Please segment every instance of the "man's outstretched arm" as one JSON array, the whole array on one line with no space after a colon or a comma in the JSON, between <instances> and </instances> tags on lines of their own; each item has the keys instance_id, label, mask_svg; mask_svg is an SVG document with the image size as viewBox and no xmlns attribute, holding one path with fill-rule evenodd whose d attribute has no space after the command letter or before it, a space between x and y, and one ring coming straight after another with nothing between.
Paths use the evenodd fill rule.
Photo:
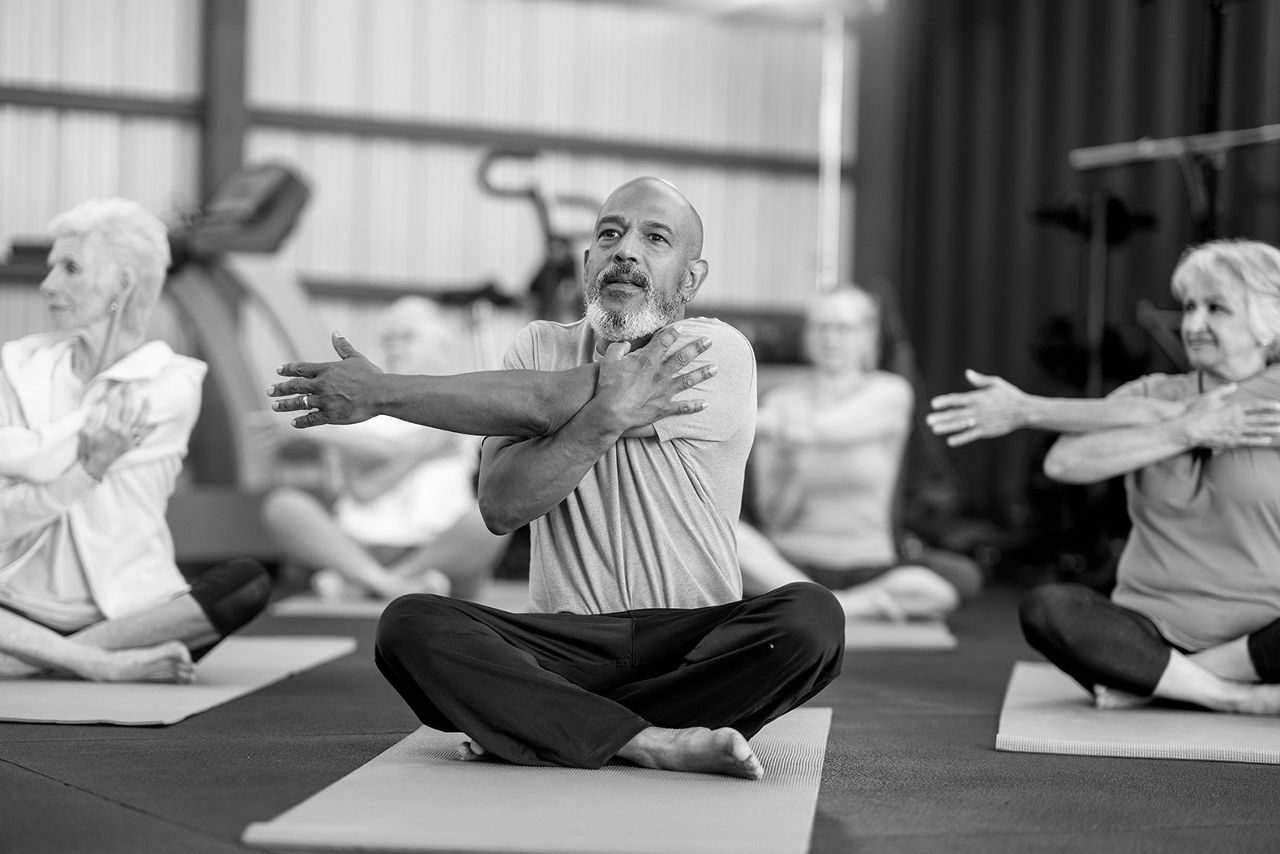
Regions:
<instances>
[{"instance_id":1,"label":"man's outstretched arm","mask_svg":"<svg viewBox=\"0 0 1280 854\"><path fill-rule=\"evenodd\" d=\"M289 362L277 370L289 379L268 388L276 412L313 410L293 420L293 426L303 428L324 424L352 424L380 414L457 433L525 437L547 436L559 430L596 394L599 369L596 363L559 371L512 369L441 376L385 374L335 332L332 343L341 360L327 363ZM696 341L667 356L664 350L675 339L657 335L651 344L622 358L629 364L643 362L628 374L644 381L631 390L633 397L644 397L644 426L667 416L688 412L689 401L674 402L673 395L694 385L688 375L674 376L711 345L707 339Z\"/></svg>"},{"instance_id":2,"label":"man's outstretched arm","mask_svg":"<svg viewBox=\"0 0 1280 854\"><path fill-rule=\"evenodd\" d=\"M290 378L268 388L268 396L278 398L271 406L278 412L304 411L292 424L299 429L324 424L353 424L380 414L457 433L483 435L540 436L556 431L593 396L598 368L591 364L564 371L498 370L443 376L385 374L335 331L332 343L341 360L327 363L295 362L280 366L277 373Z\"/></svg>"}]
</instances>

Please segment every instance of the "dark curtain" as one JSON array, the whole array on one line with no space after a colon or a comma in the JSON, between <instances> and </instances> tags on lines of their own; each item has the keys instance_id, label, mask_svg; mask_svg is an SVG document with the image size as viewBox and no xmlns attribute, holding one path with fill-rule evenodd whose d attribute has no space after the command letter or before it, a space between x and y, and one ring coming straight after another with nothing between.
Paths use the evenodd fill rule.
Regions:
<instances>
[{"instance_id":1,"label":"dark curtain","mask_svg":"<svg viewBox=\"0 0 1280 854\"><path fill-rule=\"evenodd\" d=\"M896 225L875 231L876 247L858 247L864 259L893 248L889 263L858 267L897 282L902 311L919 368L923 410L929 395L965 388L964 367L1001 375L1031 392L1080 395L1091 348L1084 335L1088 270L1085 242L1061 226L1040 224L1032 215L1039 208L1074 204L1104 190L1157 218L1153 230L1138 230L1110 249L1104 301L1107 335L1100 350L1106 390L1141 373L1177 367L1136 320L1136 307L1142 299L1173 310L1167 282L1179 253L1207 229L1193 218L1182 167L1169 161L1077 173L1067 163L1072 148L1280 123L1280 3L1273 0L976 0L890 0L890 22L876 24L870 35L893 41L868 45L865 54L887 72L883 81L864 71L863 97L893 129L880 136L899 145L896 190L862 198L863 181L877 166L867 158L887 145L859 150L859 220L877 215L867 204L880 204ZM1005 522L1023 522L1044 439L1029 433L956 450L927 450L915 460L917 467L942 459L970 511ZM1237 149L1226 155L1219 175L1217 233L1280 242L1280 144ZM1220 72L1213 74L1212 21L1215 5L1223 12ZM898 88L890 109L873 90L881 85Z\"/></svg>"}]
</instances>

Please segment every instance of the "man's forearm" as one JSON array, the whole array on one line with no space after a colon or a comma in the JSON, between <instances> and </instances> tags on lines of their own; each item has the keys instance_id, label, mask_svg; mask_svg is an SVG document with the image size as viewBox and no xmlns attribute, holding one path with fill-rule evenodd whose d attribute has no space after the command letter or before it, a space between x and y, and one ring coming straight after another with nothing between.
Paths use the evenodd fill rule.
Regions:
<instances>
[{"instance_id":1,"label":"man's forearm","mask_svg":"<svg viewBox=\"0 0 1280 854\"><path fill-rule=\"evenodd\" d=\"M493 450L486 449L482 462L478 497L485 522L494 533L507 533L547 513L573 491L596 462L618 441L622 434L617 425L608 426L588 404L560 429L551 435L512 444Z\"/></svg>"},{"instance_id":2,"label":"man's forearm","mask_svg":"<svg viewBox=\"0 0 1280 854\"><path fill-rule=\"evenodd\" d=\"M566 371L504 370L442 376L379 375L374 381L377 408L381 413L407 421L463 434L532 437L553 433L570 420L593 396L595 390L596 366L586 365Z\"/></svg>"}]
</instances>

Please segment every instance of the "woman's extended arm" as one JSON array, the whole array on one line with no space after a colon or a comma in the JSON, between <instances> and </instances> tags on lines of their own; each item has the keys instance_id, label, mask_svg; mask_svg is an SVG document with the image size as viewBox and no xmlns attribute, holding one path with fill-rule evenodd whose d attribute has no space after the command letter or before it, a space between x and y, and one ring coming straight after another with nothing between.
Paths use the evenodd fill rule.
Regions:
<instances>
[{"instance_id":1,"label":"woman's extended arm","mask_svg":"<svg viewBox=\"0 0 1280 854\"><path fill-rule=\"evenodd\" d=\"M1280 415L1273 401L1254 401L1246 403L1228 403L1226 399L1235 389L1234 384L1215 389L1196 398L1176 417L1148 426L1113 429L1060 437L1051 449L1044 462L1044 471L1052 479L1070 483L1091 483L1133 471L1198 447L1218 449L1246 447L1280 447Z\"/></svg>"},{"instance_id":2,"label":"woman's extended arm","mask_svg":"<svg viewBox=\"0 0 1280 854\"><path fill-rule=\"evenodd\" d=\"M1065 433L1079 433L1112 428L1150 426L1174 417L1185 409L1186 403L1139 396L1115 396L1097 399L1050 398L1027 394L1001 378L968 370L965 377L976 387L974 391L941 395L930 401L933 411L925 419L935 434L948 436L948 446L957 447L980 439L999 437L1021 428L1033 428Z\"/></svg>"}]
</instances>

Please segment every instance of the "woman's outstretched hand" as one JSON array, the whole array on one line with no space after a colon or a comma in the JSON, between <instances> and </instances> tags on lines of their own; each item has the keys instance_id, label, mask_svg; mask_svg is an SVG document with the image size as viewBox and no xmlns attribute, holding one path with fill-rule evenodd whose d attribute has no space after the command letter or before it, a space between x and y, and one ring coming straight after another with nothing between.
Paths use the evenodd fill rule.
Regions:
<instances>
[{"instance_id":1,"label":"woman's outstretched hand","mask_svg":"<svg viewBox=\"0 0 1280 854\"><path fill-rule=\"evenodd\" d=\"M965 370L966 379L975 387L974 391L947 394L933 398L931 404L933 411L927 415L926 422L936 435L948 436L947 442L950 447L958 447L980 439L1000 437L1027 425L1026 404L1029 396L1007 381L999 377L981 374L973 370Z\"/></svg>"}]
</instances>

